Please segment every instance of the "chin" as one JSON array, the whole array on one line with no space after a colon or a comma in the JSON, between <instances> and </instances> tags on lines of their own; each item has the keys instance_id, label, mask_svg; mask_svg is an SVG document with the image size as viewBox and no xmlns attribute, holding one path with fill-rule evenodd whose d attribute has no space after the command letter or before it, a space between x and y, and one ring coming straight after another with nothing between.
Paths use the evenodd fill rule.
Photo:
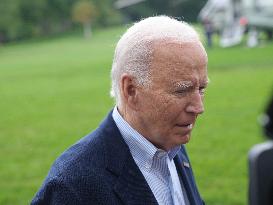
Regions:
<instances>
[{"instance_id":1,"label":"chin","mask_svg":"<svg viewBox=\"0 0 273 205\"><path fill-rule=\"evenodd\" d=\"M191 139L188 139L186 140L181 144L187 144L190 140Z\"/></svg>"},{"instance_id":2,"label":"chin","mask_svg":"<svg viewBox=\"0 0 273 205\"><path fill-rule=\"evenodd\" d=\"M190 140L190 135L189 134L185 136L183 136L182 135L181 140L180 143L181 141L180 145L185 144L187 144Z\"/></svg>"}]
</instances>

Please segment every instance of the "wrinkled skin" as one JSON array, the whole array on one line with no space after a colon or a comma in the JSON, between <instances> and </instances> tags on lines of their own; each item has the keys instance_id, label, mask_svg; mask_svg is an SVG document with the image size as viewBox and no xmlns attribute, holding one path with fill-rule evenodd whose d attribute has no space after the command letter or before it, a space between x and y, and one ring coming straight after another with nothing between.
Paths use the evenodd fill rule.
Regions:
<instances>
[{"instance_id":1,"label":"wrinkled skin","mask_svg":"<svg viewBox=\"0 0 273 205\"><path fill-rule=\"evenodd\" d=\"M192 129L199 114L203 113L204 109L203 103L204 91L208 83L207 68L207 55L203 47L200 42L183 43L169 42L157 42L154 46L153 56L151 64L151 82L150 86L141 86L133 84L133 77L130 81L128 88L128 95L125 94L125 99L124 108L119 108L124 118L128 121L130 125L157 147L167 151L176 146L187 143L190 139ZM123 81L126 82L126 75Z\"/></svg>"}]
</instances>

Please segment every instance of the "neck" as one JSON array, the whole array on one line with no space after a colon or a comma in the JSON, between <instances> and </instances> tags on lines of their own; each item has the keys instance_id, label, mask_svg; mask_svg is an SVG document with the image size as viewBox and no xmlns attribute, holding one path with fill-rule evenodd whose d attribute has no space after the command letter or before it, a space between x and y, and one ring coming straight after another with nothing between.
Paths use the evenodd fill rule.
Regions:
<instances>
[{"instance_id":1,"label":"neck","mask_svg":"<svg viewBox=\"0 0 273 205\"><path fill-rule=\"evenodd\" d=\"M134 124L130 121L132 121L131 117L130 117L133 111L129 110L131 109L127 107L129 106L123 105L118 105L117 107L118 111L125 121L128 122L133 128L132 124Z\"/></svg>"},{"instance_id":2,"label":"neck","mask_svg":"<svg viewBox=\"0 0 273 205\"><path fill-rule=\"evenodd\" d=\"M149 138L151 137L149 136L152 135L144 130L150 130L146 127L145 129L146 124L140 119L142 119L140 115L139 117L139 113L134 110L131 109L127 106L118 106L117 108L120 114L127 123L134 129L138 132L144 137L158 148L162 149L166 151L168 150L163 147L159 146L155 143L154 144L153 140Z\"/></svg>"}]
</instances>

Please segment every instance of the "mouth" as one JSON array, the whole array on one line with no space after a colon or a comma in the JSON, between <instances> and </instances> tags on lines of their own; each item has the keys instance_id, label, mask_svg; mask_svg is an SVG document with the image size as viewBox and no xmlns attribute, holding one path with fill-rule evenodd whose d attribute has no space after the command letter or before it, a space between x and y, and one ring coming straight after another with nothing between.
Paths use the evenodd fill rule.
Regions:
<instances>
[{"instance_id":1,"label":"mouth","mask_svg":"<svg viewBox=\"0 0 273 205\"><path fill-rule=\"evenodd\" d=\"M190 131L193 127L193 123L189 123L191 124L176 124L176 126L183 128L190 129Z\"/></svg>"}]
</instances>

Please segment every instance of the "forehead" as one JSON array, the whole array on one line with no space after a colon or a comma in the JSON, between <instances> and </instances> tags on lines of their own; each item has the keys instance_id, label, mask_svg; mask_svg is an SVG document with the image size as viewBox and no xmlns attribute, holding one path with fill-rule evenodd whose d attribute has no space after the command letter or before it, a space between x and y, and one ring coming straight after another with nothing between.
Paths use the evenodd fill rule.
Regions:
<instances>
[{"instance_id":1,"label":"forehead","mask_svg":"<svg viewBox=\"0 0 273 205\"><path fill-rule=\"evenodd\" d=\"M151 64L151 77L154 82L159 81L163 82L165 81L169 81L172 83L182 81L191 81L194 83L200 83L204 81L207 82L208 79L207 74L207 56L206 52L201 43L197 41L186 43L180 43L169 41L171 42L156 42L153 46L153 52Z\"/></svg>"}]
</instances>

